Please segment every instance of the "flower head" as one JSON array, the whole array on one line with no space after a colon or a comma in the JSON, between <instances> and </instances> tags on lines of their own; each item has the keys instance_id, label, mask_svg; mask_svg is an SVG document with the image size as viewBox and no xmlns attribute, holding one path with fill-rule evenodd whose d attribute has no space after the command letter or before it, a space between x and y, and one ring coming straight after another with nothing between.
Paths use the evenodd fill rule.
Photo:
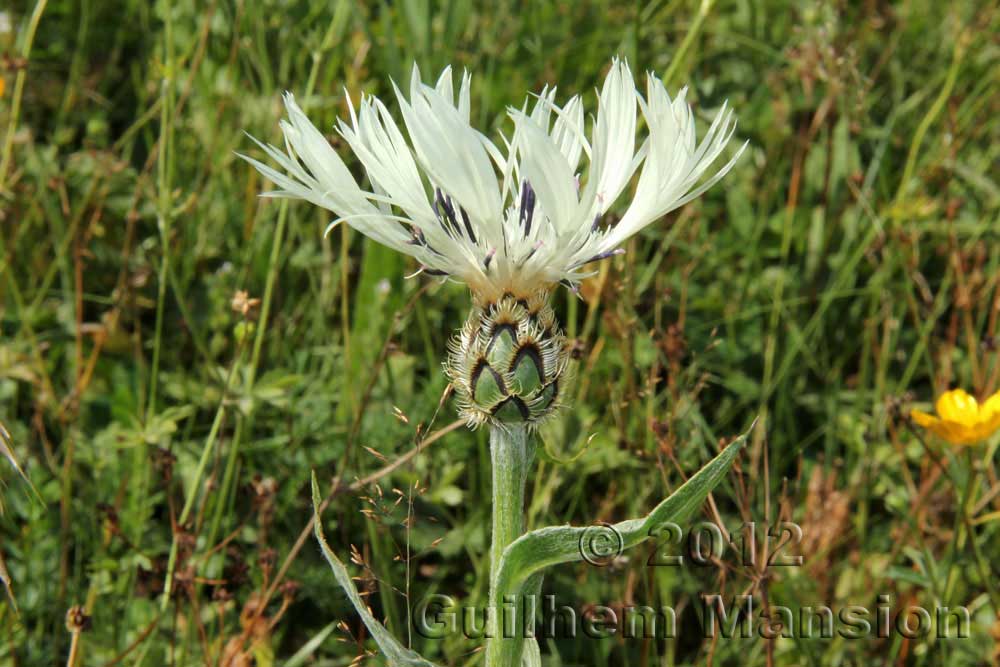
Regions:
<instances>
[{"instance_id":1,"label":"flower head","mask_svg":"<svg viewBox=\"0 0 1000 667\"><path fill-rule=\"evenodd\" d=\"M319 130L312 125L290 94L284 96L289 119L281 122L286 151L257 142L283 172L243 155L280 189L267 195L305 199L338 215L331 227L343 221L370 238L418 259L425 273L450 276L467 283L479 299L496 300L508 294L526 298L558 282L574 285L587 274L587 265L621 252L622 243L652 222L700 195L731 168L743 149L714 173L709 172L734 132L732 112L724 104L699 144L696 139L693 114L683 91L672 100L657 76L648 73L645 97L637 91L627 63L615 59L600 91L597 110L587 137L582 98L577 94L560 107L555 101L556 90L547 88L520 108L508 109L514 130L498 145L470 125L470 76L464 73L456 99L450 68L444 70L434 87L424 84L414 66L408 97L395 88L406 136L381 100L363 95L357 108L350 106L350 122L340 120L337 129L365 170L370 189L363 189ZM617 225L604 224L604 217L636 175L634 196ZM636 149L639 111L647 134Z\"/></svg>"},{"instance_id":2,"label":"flower head","mask_svg":"<svg viewBox=\"0 0 1000 667\"><path fill-rule=\"evenodd\" d=\"M527 298L518 298L508 295L490 303L477 300L464 328L451 340L449 361L445 366L445 371L458 394L460 414L472 428L487 423L499 426L518 424L536 427L552 416L562 403L568 354L564 335L548 302L548 294L542 290Z\"/></svg>"},{"instance_id":3,"label":"flower head","mask_svg":"<svg viewBox=\"0 0 1000 667\"><path fill-rule=\"evenodd\" d=\"M929 430L953 445L968 445L977 443L987 439L1000 428L1000 392L995 393L982 404L962 389L955 389L942 394L934 404L938 417L916 410L911 411L911 418L919 425Z\"/></svg>"}]
</instances>

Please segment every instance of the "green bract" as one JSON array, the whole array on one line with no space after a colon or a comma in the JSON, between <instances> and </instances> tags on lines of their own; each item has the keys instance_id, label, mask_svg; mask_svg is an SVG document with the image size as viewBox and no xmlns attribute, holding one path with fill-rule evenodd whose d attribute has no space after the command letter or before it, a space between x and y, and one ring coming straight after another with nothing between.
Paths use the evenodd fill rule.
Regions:
<instances>
[{"instance_id":1,"label":"green bract","mask_svg":"<svg viewBox=\"0 0 1000 667\"><path fill-rule=\"evenodd\" d=\"M452 342L446 370L458 394L461 415L474 427L488 422L493 425L537 425L553 413L560 403L561 384L568 357L565 338L547 301L547 292L539 292L527 297L519 297L508 293L494 301L477 302L465 325Z\"/></svg>"}]
</instances>

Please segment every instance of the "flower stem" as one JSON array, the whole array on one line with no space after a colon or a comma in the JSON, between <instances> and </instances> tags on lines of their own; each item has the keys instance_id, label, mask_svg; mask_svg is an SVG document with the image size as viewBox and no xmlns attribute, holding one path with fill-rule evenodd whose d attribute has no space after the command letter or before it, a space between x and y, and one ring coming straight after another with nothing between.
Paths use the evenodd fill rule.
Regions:
<instances>
[{"instance_id":1,"label":"flower stem","mask_svg":"<svg viewBox=\"0 0 1000 667\"><path fill-rule=\"evenodd\" d=\"M526 477L534 454L534 444L524 426L504 429L492 427L490 438L492 469L492 532L489 607L487 617L488 636L486 644L486 667L508 667L520 665L526 622L520 618L520 600L496 600L496 579L503 550L523 533L523 513ZM509 614L512 607L515 613Z\"/></svg>"},{"instance_id":2,"label":"flower stem","mask_svg":"<svg viewBox=\"0 0 1000 667\"><path fill-rule=\"evenodd\" d=\"M944 599L950 601L960 568L955 568L959 553L965 545L967 523L967 519L975 494L975 490L979 482L979 470L974 464L971 448L966 448L966 485L961 496L960 504L957 509L950 551L949 563L945 582ZM973 533L971 536L974 542L975 537Z\"/></svg>"},{"instance_id":3,"label":"flower stem","mask_svg":"<svg viewBox=\"0 0 1000 667\"><path fill-rule=\"evenodd\" d=\"M981 577L986 588L995 613L1000 615L1000 593L993 580L990 567L978 543L974 523L971 516L976 490L981 472L981 467L977 465L971 448L967 448L967 464L970 478L969 487L966 492L966 498L959 510L960 515L962 519L972 547L975 560Z\"/></svg>"}]
</instances>

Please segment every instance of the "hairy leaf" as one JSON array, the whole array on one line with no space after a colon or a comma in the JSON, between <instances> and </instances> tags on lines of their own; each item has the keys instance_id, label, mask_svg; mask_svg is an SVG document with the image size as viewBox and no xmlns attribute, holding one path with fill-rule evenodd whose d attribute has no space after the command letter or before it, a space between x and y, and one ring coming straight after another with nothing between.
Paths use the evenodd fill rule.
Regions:
<instances>
[{"instance_id":1,"label":"hairy leaf","mask_svg":"<svg viewBox=\"0 0 1000 667\"><path fill-rule=\"evenodd\" d=\"M524 649L522 655L522 667L541 667L541 658L540 651L537 640L533 638L529 638L525 640Z\"/></svg>"},{"instance_id":2,"label":"hairy leaf","mask_svg":"<svg viewBox=\"0 0 1000 667\"><path fill-rule=\"evenodd\" d=\"M497 583L497 600L509 595L523 595L526 591L526 583L535 575L556 564L584 560L584 542L588 536L589 527L558 526L534 530L520 537L509 545L501 558ZM678 522L684 520L700 507L710 491L716 486L730 467L752 428L733 442L644 518L623 521L610 527L620 539L620 550L628 549L653 536L658 527L669 521Z\"/></svg>"}]
</instances>

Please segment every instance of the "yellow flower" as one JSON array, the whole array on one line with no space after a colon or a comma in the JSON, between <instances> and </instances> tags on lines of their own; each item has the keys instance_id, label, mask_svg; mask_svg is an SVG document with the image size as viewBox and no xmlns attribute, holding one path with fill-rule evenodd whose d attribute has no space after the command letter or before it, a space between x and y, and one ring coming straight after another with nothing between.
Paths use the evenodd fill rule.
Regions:
<instances>
[{"instance_id":1,"label":"yellow flower","mask_svg":"<svg viewBox=\"0 0 1000 667\"><path fill-rule=\"evenodd\" d=\"M982 404L962 389L955 389L942 394L937 400L935 407L938 417L916 410L911 411L911 418L919 425L931 431L953 445L968 445L980 442L988 438L1000 428L1000 390Z\"/></svg>"}]
</instances>

